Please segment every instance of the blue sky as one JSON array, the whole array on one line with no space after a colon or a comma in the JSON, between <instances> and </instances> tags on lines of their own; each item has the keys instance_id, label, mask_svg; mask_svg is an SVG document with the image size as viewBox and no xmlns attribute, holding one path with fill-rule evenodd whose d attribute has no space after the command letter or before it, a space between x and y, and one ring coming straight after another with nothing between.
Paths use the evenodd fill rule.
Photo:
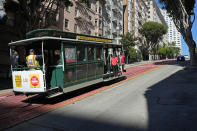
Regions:
<instances>
[{"instance_id":1,"label":"blue sky","mask_svg":"<svg viewBox=\"0 0 197 131\"><path fill-rule=\"evenodd\" d=\"M4 12L0 10L0 21L3 16L4 14ZM0 1L0 6L3 6L3 4L1 0Z\"/></svg>"},{"instance_id":2,"label":"blue sky","mask_svg":"<svg viewBox=\"0 0 197 131\"><path fill-rule=\"evenodd\" d=\"M189 55L188 47L182 37L182 55ZM195 40L196 43L197 41L197 36L196 38L197 34L197 29L196 31L197 27L197 21L196 19L195 22L193 25L192 31L194 40ZM197 4L196 2L194 11L196 14L197 16L197 10L196 6L197 8ZM158 0L155 1L158 3L158 4L161 9L161 6L158 1ZM197 19L197 17L195 18Z\"/></svg>"}]
</instances>

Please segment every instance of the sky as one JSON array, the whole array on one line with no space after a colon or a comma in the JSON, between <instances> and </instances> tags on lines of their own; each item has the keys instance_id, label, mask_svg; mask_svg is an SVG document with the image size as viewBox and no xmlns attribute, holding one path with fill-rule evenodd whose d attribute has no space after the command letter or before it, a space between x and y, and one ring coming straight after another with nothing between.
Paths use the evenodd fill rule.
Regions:
<instances>
[{"instance_id":1,"label":"sky","mask_svg":"<svg viewBox=\"0 0 197 131\"><path fill-rule=\"evenodd\" d=\"M3 17L4 13L1 9L1 7L0 8L0 21L2 17ZM0 0L0 6L4 6L3 5L2 0Z\"/></svg>"},{"instance_id":2,"label":"sky","mask_svg":"<svg viewBox=\"0 0 197 131\"><path fill-rule=\"evenodd\" d=\"M192 31L193 35L193 38L197 44L197 21L196 19L193 25ZM185 55L189 55L188 47L182 37L182 53L180 54ZM197 16L197 4L196 2L194 11ZM155 1L157 2L159 7L161 8L162 7L159 3L158 0ZM197 17L196 18L197 20Z\"/></svg>"}]
</instances>

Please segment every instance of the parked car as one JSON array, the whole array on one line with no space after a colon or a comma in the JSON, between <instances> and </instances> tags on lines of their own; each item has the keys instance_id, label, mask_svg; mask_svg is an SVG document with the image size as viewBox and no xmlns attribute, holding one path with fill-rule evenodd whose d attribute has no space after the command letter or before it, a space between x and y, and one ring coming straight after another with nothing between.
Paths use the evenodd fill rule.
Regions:
<instances>
[{"instance_id":1,"label":"parked car","mask_svg":"<svg viewBox=\"0 0 197 131\"><path fill-rule=\"evenodd\" d=\"M185 60L189 60L191 58L187 55L184 55L185 59Z\"/></svg>"},{"instance_id":2,"label":"parked car","mask_svg":"<svg viewBox=\"0 0 197 131\"><path fill-rule=\"evenodd\" d=\"M185 61L185 57L183 56L178 56L177 58L177 62L180 61Z\"/></svg>"}]
</instances>

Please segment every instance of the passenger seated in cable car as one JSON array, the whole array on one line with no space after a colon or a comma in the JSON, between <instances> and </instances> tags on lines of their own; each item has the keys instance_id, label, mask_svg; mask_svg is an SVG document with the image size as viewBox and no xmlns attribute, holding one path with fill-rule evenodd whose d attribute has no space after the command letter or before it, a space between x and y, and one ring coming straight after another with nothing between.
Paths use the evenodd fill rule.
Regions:
<instances>
[{"instance_id":1,"label":"passenger seated in cable car","mask_svg":"<svg viewBox=\"0 0 197 131\"><path fill-rule=\"evenodd\" d=\"M17 67L19 63L18 64L19 60L19 56L17 51L16 50L12 50L11 63L13 67Z\"/></svg>"}]
</instances>

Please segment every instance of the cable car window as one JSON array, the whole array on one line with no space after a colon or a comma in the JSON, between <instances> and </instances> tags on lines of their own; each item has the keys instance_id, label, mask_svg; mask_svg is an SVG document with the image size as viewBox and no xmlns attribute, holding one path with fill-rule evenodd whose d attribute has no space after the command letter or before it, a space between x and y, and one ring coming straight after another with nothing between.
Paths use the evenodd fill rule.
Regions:
<instances>
[{"instance_id":1,"label":"cable car window","mask_svg":"<svg viewBox=\"0 0 197 131\"><path fill-rule=\"evenodd\" d=\"M77 61L86 61L85 56L85 46L78 46L77 49Z\"/></svg>"},{"instance_id":2,"label":"cable car window","mask_svg":"<svg viewBox=\"0 0 197 131\"><path fill-rule=\"evenodd\" d=\"M54 64L56 65L61 64L60 54L60 50L54 50L54 56L55 60L54 58Z\"/></svg>"},{"instance_id":3,"label":"cable car window","mask_svg":"<svg viewBox=\"0 0 197 131\"><path fill-rule=\"evenodd\" d=\"M75 48L73 47L66 47L65 50L65 59L66 63L74 63L75 61Z\"/></svg>"},{"instance_id":4,"label":"cable car window","mask_svg":"<svg viewBox=\"0 0 197 131\"><path fill-rule=\"evenodd\" d=\"M102 58L102 47L97 47L96 50L96 58L97 60L101 60Z\"/></svg>"},{"instance_id":5,"label":"cable car window","mask_svg":"<svg viewBox=\"0 0 197 131\"><path fill-rule=\"evenodd\" d=\"M88 47L88 60L94 60L94 47Z\"/></svg>"}]
</instances>

